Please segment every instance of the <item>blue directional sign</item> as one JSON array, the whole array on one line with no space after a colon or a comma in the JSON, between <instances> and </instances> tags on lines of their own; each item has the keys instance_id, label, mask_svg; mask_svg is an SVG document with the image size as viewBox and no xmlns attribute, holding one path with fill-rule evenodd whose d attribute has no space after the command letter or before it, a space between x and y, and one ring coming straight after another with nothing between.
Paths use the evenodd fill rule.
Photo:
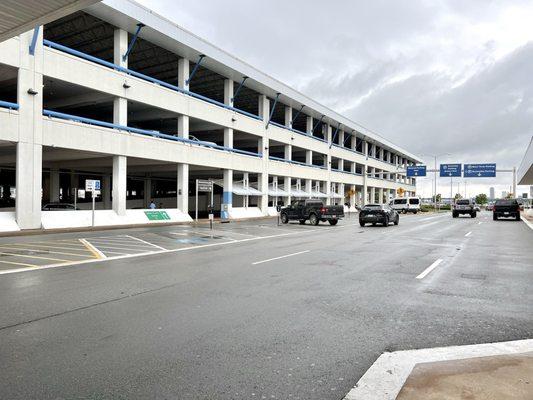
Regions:
<instances>
[{"instance_id":1,"label":"blue directional sign","mask_svg":"<svg viewBox=\"0 0 533 400\"><path fill-rule=\"evenodd\" d=\"M440 167L440 177L461 177L461 170L462 164L458 164L457 163L453 164L441 164Z\"/></svg>"},{"instance_id":2,"label":"blue directional sign","mask_svg":"<svg viewBox=\"0 0 533 400\"><path fill-rule=\"evenodd\" d=\"M496 163L486 163L484 164L464 164L464 173L463 175L465 178L470 177L476 178L479 177L496 177Z\"/></svg>"},{"instance_id":3,"label":"blue directional sign","mask_svg":"<svg viewBox=\"0 0 533 400\"><path fill-rule=\"evenodd\" d=\"M407 177L411 177L426 176L426 166L419 165L421 166L407 166Z\"/></svg>"}]
</instances>

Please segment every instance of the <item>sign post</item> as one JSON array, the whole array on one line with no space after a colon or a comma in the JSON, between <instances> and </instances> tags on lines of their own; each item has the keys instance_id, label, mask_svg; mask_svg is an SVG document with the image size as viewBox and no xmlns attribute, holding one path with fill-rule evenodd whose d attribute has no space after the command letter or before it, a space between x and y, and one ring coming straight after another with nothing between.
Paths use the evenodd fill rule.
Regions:
<instances>
[{"instance_id":1,"label":"sign post","mask_svg":"<svg viewBox=\"0 0 533 400\"><path fill-rule=\"evenodd\" d=\"M92 227L96 226L95 225L95 201L97 193L98 190L99 192L101 187L100 184L100 180L86 180L85 183L85 192L90 191L92 194Z\"/></svg>"},{"instance_id":2,"label":"sign post","mask_svg":"<svg viewBox=\"0 0 533 400\"><path fill-rule=\"evenodd\" d=\"M278 204L276 207L277 215L277 224L279 227L280 223L280 219L281 205Z\"/></svg>"},{"instance_id":3,"label":"sign post","mask_svg":"<svg viewBox=\"0 0 533 400\"><path fill-rule=\"evenodd\" d=\"M196 179L196 196L195 217L195 221L198 222L198 196L199 192L204 192L211 193L211 208L213 205L213 182L209 180L206 180Z\"/></svg>"}]
</instances>

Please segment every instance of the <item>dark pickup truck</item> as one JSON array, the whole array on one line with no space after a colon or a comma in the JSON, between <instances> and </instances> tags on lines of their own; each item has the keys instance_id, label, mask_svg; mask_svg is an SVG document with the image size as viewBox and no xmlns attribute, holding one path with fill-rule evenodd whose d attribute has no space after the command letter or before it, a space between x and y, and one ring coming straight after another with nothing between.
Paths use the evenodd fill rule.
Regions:
<instances>
[{"instance_id":1,"label":"dark pickup truck","mask_svg":"<svg viewBox=\"0 0 533 400\"><path fill-rule=\"evenodd\" d=\"M323 222L328 221L330 225L336 225L339 219L344 218L344 206L340 205L332 206L326 206L321 200L312 199L304 200L295 201L289 206L281 208L280 215L282 224L286 224L291 220L298 220L301 224L305 224L305 220L309 220L311 225L317 225L321 221Z\"/></svg>"},{"instance_id":2,"label":"dark pickup truck","mask_svg":"<svg viewBox=\"0 0 533 400\"><path fill-rule=\"evenodd\" d=\"M516 221L520 221L520 206L517 200L513 199L501 199L495 201L493 208L493 220L497 220L501 217L513 217Z\"/></svg>"}]
</instances>

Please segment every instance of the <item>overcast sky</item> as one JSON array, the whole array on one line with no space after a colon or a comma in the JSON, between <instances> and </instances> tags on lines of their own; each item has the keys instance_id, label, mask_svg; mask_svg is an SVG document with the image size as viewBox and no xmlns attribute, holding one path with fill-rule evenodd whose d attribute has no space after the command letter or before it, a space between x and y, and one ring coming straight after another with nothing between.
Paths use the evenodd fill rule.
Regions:
<instances>
[{"instance_id":1,"label":"overcast sky","mask_svg":"<svg viewBox=\"0 0 533 400\"><path fill-rule=\"evenodd\" d=\"M392 0L388 1L322 0L199 0L141 0L143 4L194 33L297 89L412 152L420 155L432 166L434 159L427 154L453 154L439 157L438 162L496 162L499 168L518 167L533 133L533 1L519 0ZM509 189L512 174L502 174L496 179L471 179L467 181L468 195L489 191L488 186L495 186L497 194ZM424 197L432 194L428 178L419 180L419 193ZM449 179L441 179L438 190L446 197L450 192ZM455 183L455 194L459 182L464 195L463 179ZM528 189L519 186L519 193Z\"/></svg>"}]
</instances>

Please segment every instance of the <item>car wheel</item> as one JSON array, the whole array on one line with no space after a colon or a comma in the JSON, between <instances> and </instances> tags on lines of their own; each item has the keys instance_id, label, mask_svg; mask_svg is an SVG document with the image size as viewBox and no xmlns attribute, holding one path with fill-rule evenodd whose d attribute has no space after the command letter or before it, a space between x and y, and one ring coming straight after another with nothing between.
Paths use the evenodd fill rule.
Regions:
<instances>
[{"instance_id":1,"label":"car wheel","mask_svg":"<svg viewBox=\"0 0 533 400\"><path fill-rule=\"evenodd\" d=\"M359 221L359 223L361 227L365 227L365 222L361 221Z\"/></svg>"},{"instance_id":2,"label":"car wheel","mask_svg":"<svg viewBox=\"0 0 533 400\"><path fill-rule=\"evenodd\" d=\"M374 222L373 221L372 226L376 226L376 223Z\"/></svg>"},{"instance_id":3,"label":"car wheel","mask_svg":"<svg viewBox=\"0 0 533 400\"><path fill-rule=\"evenodd\" d=\"M299 224L302 225L306 224L305 223L305 220L299 220Z\"/></svg>"},{"instance_id":4,"label":"car wheel","mask_svg":"<svg viewBox=\"0 0 533 400\"><path fill-rule=\"evenodd\" d=\"M329 224L333 226L336 225L337 225L338 221L337 219L332 219L334 220L329 220Z\"/></svg>"},{"instance_id":5,"label":"car wheel","mask_svg":"<svg viewBox=\"0 0 533 400\"><path fill-rule=\"evenodd\" d=\"M288 218L287 214L281 214L281 221L283 224L287 224L289 222L289 218Z\"/></svg>"},{"instance_id":6,"label":"car wheel","mask_svg":"<svg viewBox=\"0 0 533 400\"><path fill-rule=\"evenodd\" d=\"M402 210L403 214L407 214L408 211L405 209Z\"/></svg>"},{"instance_id":7,"label":"car wheel","mask_svg":"<svg viewBox=\"0 0 533 400\"><path fill-rule=\"evenodd\" d=\"M389 218L387 214L384 219L383 225L384 227L388 227L389 223Z\"/></svg>"},{"instance_id":8,"label":"car wheel","mask_svg":"<svg viewBox=\"0 0 533 400\"><path fill-rule=\"evenodd\" d=\"M318 216L317 218L316 214L311 214L309 218L310 224L316 226L318 225L319 221Z\"/></svg>"},{"instance_id":9,"label":"car wheel","mask_svg":"<svg viewBox=\"0 0 533 400\"><path fill-rule=\"evenodd\" d=\"M398 214L394 222L394 225L398 225L399 223L399 216Z\"/></svg>"},{"instance_id":10,"label":"car wheel","mask_svg":"<svg viewBox=\"0 0 533 400\"><path fill-rule=\"evenodd\" d=\"M520 215L521 214L517 214L516 219L514 220L519 221L521 220Z\"/></svg>"},{"instance_id":11,"label":"car wheel","mask_svg":"<svg viewBox=\"0 0 533 400\"><path fill-rule=\"evenodd\" d=\"M418 211L416 210L415 209L414 214L417 214Z\"/></svg>"},{"instance_id":12,"label":"car wheel","mask_svg":"<svg viewBox=\"0 0 533 400\"><path fill-rule=\"evenodd\" d=\"M452 215L453 218L457 218L458 216L456 212L453 212Z\"/></svg>"},{"instance_id":13,"label":"car wheel","mask_svg":"<svg viewBox=\"0 0 533 400\"><path fill-rule=\"evenodd\" d=\"M497 213L493 213L493 219L495 222L498 218L496 214Z\"/></svg>"},{"instance_id":14,"label":"car wheel","mask_svg":"<svg viewBox=\"0 0 533 400\"><path fill-rule=\"evenodd\" d=\"M471 213L471 218L476 218L477 214L478 213L475 212Z\"/></svg>"}]
</instances>

